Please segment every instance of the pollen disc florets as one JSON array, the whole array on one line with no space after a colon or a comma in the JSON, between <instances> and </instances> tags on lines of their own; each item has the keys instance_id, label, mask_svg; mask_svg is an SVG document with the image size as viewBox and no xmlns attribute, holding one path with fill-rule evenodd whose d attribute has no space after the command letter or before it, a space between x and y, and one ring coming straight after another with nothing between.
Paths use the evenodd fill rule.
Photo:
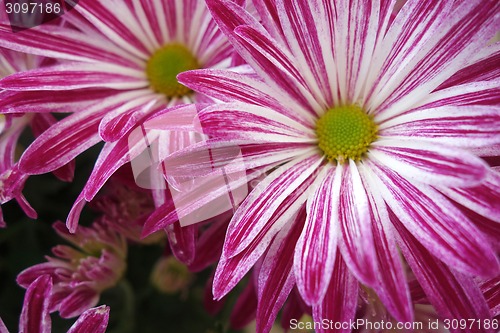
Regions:
<instances>
[{"instance_id":1,"label":"pollen disc florets","mask_svg":"<svg viewBox=\"0 0 500 333\"><path fill-rule=\"evenodd\" d=\"M370 145L377 138L377 126L369 115L365 113L363 109L356 105L347 105L330 109L316 122L316 132L318 140L318 145L329 161L337 160L340 164L349 159L359 161L364 153L366 153Z\"/></svg>"},{"instance_id":2,"label":"pollen disc florets","mask_svg":"<svg viewBox=\"0 0 500 333\"><path fill-rule=\"evenodd\" d=\"M178 82L176 76L180 73L189 70L197 69L200 67L197 60L190 51L182 44L175 43L173 44L169 44L156 51L147 62L146 69L147 76L153 90L163 94L170 98L183 96L192 91Z\"/></svg>"}]
</instances>

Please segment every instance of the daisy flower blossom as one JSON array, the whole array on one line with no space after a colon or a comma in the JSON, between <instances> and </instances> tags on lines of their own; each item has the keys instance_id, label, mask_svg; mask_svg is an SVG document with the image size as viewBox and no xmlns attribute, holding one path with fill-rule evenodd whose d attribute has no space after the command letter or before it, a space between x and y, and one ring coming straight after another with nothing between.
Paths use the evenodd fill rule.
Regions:
<instances>
[{"instance_id":1,"label":"daisy flower blossom","mask_svg":"<svg viewBox=\"0 0 500 333\"><path fill-rule=\"evenodd\" d=\"M499 271L498 257L492 247L497 243L500 218L500 175L478 156L490 153L500 142L499 72L498 67L499 44L487 45L500 26L499 3L495 1L407 1L395 16L391 18L394 1L283 1L255 0L254 4L262 22L258 22L241 7L227 0L207 0L212 15L242 58L256 71L257 77L221 70L197 70L179 74L178 80L189 88L225 102L206 107L199 113L200 131L209 136L214 166L225 166L232 157L224 152L239 144L247 169L267 167L267 175L240 205L230 223L214 282L214 296L221 299L262 258L258 289L257 331L266 332L295 284L305 302L312 306L315 321L326 319L344 322L354 317L360 288L373 290L396 320L413 321L413 310L400 256L401 251L439 315L446 318L491 318L485 300L471 276L496 276ZM165 162L171 173L195 175L206 166L196 162L179 166L200 148L195 146L169 156Z\"/></svg>"},{"instance_id":2,"label":"daisy flower blossom","mask_svg":"<svg viewBox=\"0 0 500 333\"><path fill-rule=\"evenodd\" d=\"M7 100L1 102L1 108L7 112L16 112L20 105L36 112L67 112L62 108L50 108L54 105L81 106L79 110L60 121L45 132L26 149L19 162L19 169L28 174L40 174L49 172L67 163L81 153L102 140L106 142L96 163L95 169L68 219L68 227L74 232L77 225L79 213L85 201L90 201L110 176L122 165L128 162L142 151L143 135L130 136L131 132L143 123L148 116L164 109L195 101L199 102L208 100L177 82L176 75L185 70L201 68L223 68L231 65L232 48L211 17L203 1L195 0L169 1L126 0L80 1L75 9L63 16L69 23L60 28L44 25L13 34L8 25L0 25L0 46L24 52L53 57L63 62L57 65L12 75L2 80L0 86L12 92L12 96ZM161 138L167 150L175 150L197 140L199 135L180 135L166 131ZM49 90L55 93L42 95L25 103L26 97L41 90Z\"/></svg>"}]
</instances>

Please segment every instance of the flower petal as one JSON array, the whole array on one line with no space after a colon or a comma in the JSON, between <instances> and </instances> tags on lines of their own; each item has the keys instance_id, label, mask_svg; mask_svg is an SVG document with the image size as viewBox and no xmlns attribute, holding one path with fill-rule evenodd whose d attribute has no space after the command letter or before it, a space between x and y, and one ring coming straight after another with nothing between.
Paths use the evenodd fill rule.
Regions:
<instances>
[{"instance_id":1,"label":"flower petal","mask_svg":"<svg viewBox=\"0 0 500 333\"><path fill-rule=\"evenodd\" d=\"M256 330L258 333L269 332L274 322L279 311L285 302L292 289L295 284L295 278L293 272L293 255L296 244L304 226L306 215L304 206L297 215L294 221L290 223L277 234L264 259L259 274L257 319Z\"/></svg>"},{"instance_id":2,"label":"flower petal","mask_svg":"<svg viewBox=\"0 0 500 333\"><path fill-rule=\"evenodd\" d=\"M220 298L229 292L244 276L248 272L267 249L269 245L280 229L294 221L301 208L303 207L308 195L307 191L313 182L313 179L305 182L284 201L264 226L257 237L242 251L236 255L230 258L222 256L217 267L214 282L214 297Z\"/></svg>"},{"instance_id":3,"label":"flower petal","mask_svg":"<svg viewBox=\"0 0 500 333\"><path fill-rule=\"evenodd\" d=\"M423 141L431 141L434 143L443 144L459 148L472 148L490 146L500 143L500 107L487 105L473 105L457 106L453 105L420 110L405 114L383 124L380 129L380 135L386 137L394 137L404 139L415 139ZM499 88L496 94L500 94Z\"/></svg>"},{"instance_id":4,"label":"flower petal","mask_svg":"<svg viewBox=\"0 0 500 333\"><path fill-rule=\"evenodd\" d=\"M463 150L420 140L399 140L383 139L373 144L373 148L369 153L369 158L372 158L398 172L402 176L410 180L440 186L473 186L478 184L485 178L488 168L486 162L480 158Z\"/></svg>"},{"instance_id":5,"label":"flower petal","mask_svg":"<svg viewBox=\"0 0 500 333\"><path fill-rule=\"evenodd\" d=\"M323 320L327 320L332 323L348 323L354 320L357 306L358 296L358 282L350 272L340 254L340 252L337 252L332 277L327 291L322 303L313 307L313 318L315 322L323 322ZM335 331L325 328L322 324L317 333L346 333L351 332L351 328L347 327Z\"/></svg>"},{"instance_id":6,"label":"flower petal","mask_svg":"<svg viewBox=\"0 0 500 333\"><path fill-rule=\"evenodd\" d=\"M228 104L217 104L207 107L201 112L199 117L203 133L207 135L222 139L233 140L246 140L261 141L284 142L315 142L314 135L312 128L306 127L294 120L271 109L249 104L239 103L232 103Z\"/></svg>"},{"instance_id":7,"label":"flower petal","mask_svg":"<svg viewBox=\"0 0 500 333\"><path fill-rule=\"evenodd\" d=\"M90 332L95 333L102 333L106 332L107 327L109 318L109 307L104 305L98 307L89 309L90 310L85 311L71 327L68 331L68 333L86 333Z\"/></svg>"},{"instance_id":8,"label":"flower petal","mask_svg":"<svg viewBox=\"0 0 500 333\"><path fill-rule=\"evenodd\" d=\"M28 288L25 295L22 312L21 313L19 325L19 332L40 333L51 333L51 318L48 309L50 297L52 290L52 281L51 277L47 275L44 275L37 278Z\"/></svg>"},{"instance_id":9,"label":"flower petal","mask_svg":"<svg viewBox=\"0 0 500 333\"><path fill-rule=\"evenodd\" d=\"M359 165L360 173L363 177L365 184L369 189L367 192L369 199L371 211L372 230L375 249L376 258L378 265L378 283L373 287L377 294L391 315L400 322L410 322L414 321L412 300L398 249L396 245L393 227L389 222L389 217L386 204L377 189L377 184L372 181L370 173L366 171L364 165Z\"/></svg>"},{"instance_id":10,"label":"flower petal","mask_svg":"<svg viewBox=\"0 0 500 333\"><path fill-rule=\"evenodd\" d=\"M125 90L144 88L148 88L148 83L142 72L115 65L107 64L72 63L48 67L12 74L0 80L0 87L4 89L13 90L27 90L31 91L50 90L69 90L91 88L105 88Z\"/></svg>"},{"instance_id":11,"label":"flower petal","mask_svg":"<svg viewBox=\"0 0 500 333\"><path fill-rule=\"evenodd\" d=\"M371 287L375 285L377 270L377 266L376 255L371 226L371 211L367 195L367 191L361 177L357 166L354 161L350 160L348 165L342 166L338 166L340 174L336 176L341 179L339 206L337 218L340 223L341 231L341 236L339 246L341 252L348 266L358 280Z\"/></svg>"},{"instance_id":12,"label":"flower petal","mask_svg":"<svg viewBox=\"0 0 500 333\"><path fill-rule=\"evenodd\" d=\"M99 293L94 290L90 289L76 289L60 303L59 311L61 318L70 318L75 317L81 314L85 311L95 306L98 302L100 296Z\"/></svg>"},{"instance_id":13,"label":"flower petal","mask_svg":"<svg viewBox=\"0 0 500 333\"><path fill-rule=\"evenodd\" d=\"M294 269L297 286L304 300L308 304L316 304L322 301L328 287L330 279L332 274L337 247L337 239L339 235L339 230L336 225L337 221L341 179L340 174L333 169L326 169L322 174L318 176L314 192L307 202L307 216L304 228L297 243L294 256Z\"/></svg>"}]
</instances>

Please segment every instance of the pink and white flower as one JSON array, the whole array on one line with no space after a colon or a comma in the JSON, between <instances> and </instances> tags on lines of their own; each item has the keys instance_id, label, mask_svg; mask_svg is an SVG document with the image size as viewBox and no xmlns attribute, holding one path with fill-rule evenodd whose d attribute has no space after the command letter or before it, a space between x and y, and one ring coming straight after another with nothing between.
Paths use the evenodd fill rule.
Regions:
<instances>
[{"instance_id":1,"label":"pink and white flower","mask_svg":"<svg viewBox=\"0 0 500 333\"><path fill-rule=\"evenodd\" d=\"M39 277L43 275L49 275L54 286L48 307L49 312L59 311L62 318L69 318L77 316L98 303L100 295L103 291L116 285L120 280L126 268L127 245L124 237L111 230L107 226L95 221L91 227L85 227L81 226L75 234L70 234L63 223L57 221L53 227L59 235L70 242L72 246L60 245L53 248L54 257L47 256L47 262L35 265L26 269L18 275L17 283L26 289Z\"/></svg>"},{"instance_id":2,"label":"pink and white flower","mask_svg":"<svg viewBox=\"0 0 500 333\"><path fill-rule=\"evenodd\" d=\"M176 75L188 69L205 68L223 68L231 65L232 48L211 17L204 2L199 0L165 1L133 0L80 1L73 11L62 16L71 23L57 28L45 25L12 34L8 25L0 25L0 46L16 50L56 58L62 62L58 65L9 76L1 81L0 86L12 92L10 98L0 102L0 108L15 113L21 106L33 112L66 112L64 105L81 108L51 127L29 146L19 161L19 170L29 174L39 174L49 172L67 163L81 153L102 140L106 142L96 163L95 169L68 219L68 225L72 232L76 229L79 213L85 201L90 201L109 177L122 165L128 162L142 151L139 144L145 137L129 138L132 131L144 122L148 116L166 108L182 104L207 100L177 82ZM163 133L162 139L169 148L183 147L195 140L194 136ZM55 94L39 94L39 90L50 90ZM54 95L60 107L52 108ZM28 97L38 93L37 99ZM88 100L95 102L88 106ZM30 103L26 103L27 95Z\"/></svg>"},{"instance_id":3,"label":"pink and white flower","mask_svg":"<svg viewBox=\"0 0 500 333\"><path fill-rule=\"evenodd\" d=\"M214 158L211 165L224 166L233 156L225 151L239 144L247 169L266 168L267 175L238 208L229 226L221 259L215 275L213 292L220 299L262 258L258 289L257 332L267 332L295 284L306 303L312 306L315 321L326 319L343 322L355 317L360 284L374 291L396 321L412 321L415 316L400 257L402 252L438 314L448 318L491 318L486 302L469 275L496 276L500 269L493 243L498 242L500 215L500 176L479 157L497 149L500 143L499 71L498 66L499 44L485 46L498 30L500 4L496 1L408 1L391 20L394 1L254 0L262 25L241 7L228 0L206 0L212 15L238 52L255 71L258 77L222 70L199 70L179 74L179 81L194 90L226 102L206 107L198 114L203 133L209 136ZM205 146L192 147L169 156L165 162L170 175L194 175L208 167L202 163L180 164Z\"/></svg>"},{"instance_id":4,"label":"pink and white flower","mask_svg":"<svg viewBox=\"0 0 500 333\"><path fill-rule=\"evenodd\" d=\"M52 278L47 275L43 275L36 278L29 286L26 292L19 324L19 332L34 333L51 333L51 328L50 307L49 303L53 289L53 285ZM90 332L97 333L104 333L107 327L109 318L109 307L105 305L89 309L81 314L77 321L71 327L67 333L86 333ZM0 317L0 333L9 333L9 332Z\"/></svg>"}]
</instances>

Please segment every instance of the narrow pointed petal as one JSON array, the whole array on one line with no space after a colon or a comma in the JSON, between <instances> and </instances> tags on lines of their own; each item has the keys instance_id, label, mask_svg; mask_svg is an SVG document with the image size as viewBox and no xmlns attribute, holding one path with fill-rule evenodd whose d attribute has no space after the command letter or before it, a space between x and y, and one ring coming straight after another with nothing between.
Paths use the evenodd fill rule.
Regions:
<instances>
[{"instance_id":1,"label":"narrow pointed petal","mask_svg":"<svg viewBox=\"0 0 500 333\"><path fill-rule=\"evenodd\" d=\"M499 264L495 254L484 236L464 214L444 196L431 187L423 184L415 185L386 167L381 167L371 163L370 167L374 170L379 180L379 189L387 205L415 238L432 253L440 258L447 264L458 270L472 275L487 276L497 274L500 270Z\"/></svg>"},{"instance_id":2,"label":"narrow pointed petal","mask_svg":"<svg viewBox=\"0 0 500 333\"><path fill-rule=\"evenodd\" d=\"M372 180L369 172L365 170L364 166L360 166L360 172L370 189L368 192L371 210L371 216L373 237L378 268L378 282L374 287L378 296L392 316L400 322L411 322L414 320L413 315L413 308L412 301L403 266L398 249L396 245L393 228L389 221L389 217L386 205L381 195L377 190L377 185Z\"/></svg>"},{"instance_id":3,"label":"narrow pointed petal","mask_svg":"<svg viewBox=\"0 0 500 333\"><path fill-rule=\"evenodd\" d=\"M120 66L116 66L109 64L91 64L79 63L77 64L67 64L41 68L24 72L15 73L0 80L0 87L5 89L22 91L27 90L31 91L54 90L70 90L101 87L99 88L104 88L125 90L143 88L148 86L146 79L140 71L134 71Z\"/></svg>"},{"instance_id":4,"label":"narrow pointed petal","mask_svg":"<svg viewBox=\"0 0 500 333\"><path fill-rule=\"evenodd\" d=\"M195 238L198 232L198 227L194 225L190 225L183 227L177 222L166 227L165 230L169 239L170 249L171 247L172 252L177 259L187 265L189 265L192 263L195 256Z\"/></svg>"},{"instance_id":5,"label":"narrow pointed petal","mask_svg":"<svg viewBox=\"0 0 500 333\"><path fill-rule=\"evenodd\" d=\"M391 167L393 170L397 170L400 175L410 180L440 186L448 186L452 187L471 186L478 185L485 177L489 167L485 161L471 153L463 150L418 140L407 140L384 140L374 143L374 148L370 153L370 158L374 158L379 162Z\"/></svg>"},{"instance_id":6,"label":"narrow pointed petal","mask_svg":"<svg viewBox=\"0 0 500 333\"><path fill-rule=\"evenodd\" d=\"M451 146L459 148L472 148L490 146L500 143L500 107L488 105L466 105L462 106L454 105L419 110L407 113L402 116L396 117L391 121L385 122L381 127L380 135L386 137L397 137L402 139L419 140ZM497 90L497 97L500 93L500 89Z\"/></svg>"},{"instance_id":7,"label":"narrow pointed petal","mask_svg":"<svg viewBox=\"0 0 500 333\"><path fill-rule=\"evenodd\" d=\"M253 105L235 102L228 104L216 104L203 110L200 115L201 128L204 134L227 140L246 140L261 141L284 142L314 142L314 134L310 128L303 125L289 117L271 109Z\"/></svg>"},{"instance_id":8,"label":"narrow pointed petal","mask_svg":"<svg viewBox=\"0 0 500 333\"><path fill-rule=\"evenodd\" d=\"M399 234L399 245L412 270L426 293L427 297L438 313L443 318L460 320L473 318L479 320L491 319L491 317L488 306L478 286L472 278L456 272L449 268L439 261L422 246L406 229L397 219L392 213L391 219ZM487 332L492 333L492 330L477 326L472 326L464 329L451 329L451 332L466 332L474 333Z\"/></svg>"},{"instance_id":9,"label":"narrow pointed petal","mask_svg":"<svg viewBox=\"0 0 500 333\"><path fill-rule=\"evenodd\" d=\"M19 168L24 172L31 174L43 174L54 170L66 164L72 160L83 151L98 143L100 139L97 131L98 123L106 110L99 110L102 112L96 112L92 109L71 115L52 126L35 140L24 152L19 162Z\"/></svg>"},{"instance_id":10,"label":"narrow pointed petal","mask_svg":"<svg viewBox=\"0 0 500 333\"><path fill-rule=\"evenodd\" d=\"M292 289L295 284L295 277L293 271L293 255L296 244L304 226L306 215L305 207L303 207L297 215L294 221L281 230L274 240L267 253L263 261L259 275L257 321L257 333L269 332L274 322L279 311L285 302Z\"/></svg>"},{"instance_id":11,"label":"narrow pointed petal","mask_svg":"<svg viewBox=\"0 0 500 333\"><path fill-rule=\"evenodd\" d=\"M294 269L297 286L304 300L307 304L314 305L322 301L328 287L332 273L337 249L337 239L339 236L339 231L336 225L337 221L341 179L339 174L333 169L329 169L318 177L317 188L307 202L307 216L304 228L296 246L294 257Z\"/></svg>"},{"instance_id":12,"label":"narrow pointed petal","mask_svg":"<svg viewBox=\"0 0 500 333\"><path fill-rule=\"evenodd\" d=\"M227 70L217 70L203 69L185 72L178 75L179 82L198 92L202 93L225 102L239 101L269 108L274 110L304 124L313 124L313 119L305 114L296 114L289 111L294 108L295 104L290 103L290 99L284 98L277 99L266 91L270 88L261 80L252 75L238 73ZM289 108L283 107L284 106L289 106Z\"/></svg>"},{"instance_id":13,"label":"narrow pointed petal","mask_svg":"<svg viewBox=\"0 0 500 333\"><path fill-rule=\"evenodd\" d=\"M102 305L102 306L90 309L84 312L78 319L71 327L68 331L68 333L86 333L90 332L95 333L102 333L106 332L107 327L109 318L109 310L110 310L108 306Z\"/></svg>"},{"instance_id":14,"label":"narrow pointed petal","mask_svg":"<svg viewBox=\"0 0 500 333\"><path fill-rule=\"evenodd\" d=\"M58 113L79 112L104 99L115 93L113 90L101 89L94 90L86 89L83 94L81 90L59 92L35 91L3 91L0 97L0 108L3 113L29 113L33 112L40 113Z\"/></svg>"},{"instance_id":15,"label":"narrow pointed petal","mask_svg":"<svg viewBox=\"0 0 500 333\"><path fill-rule=\"evenodd\" d=\"M335 176L341 179L339 206L337 218L340 223L341 231L341 239L339 247L347 264L355 276L363 283L371 287L375 285L377 268L376 254L371 226L371 212L365 186L362 180L357 166L354 161L350 160L348 165L338 167L340 175Z\"/></svg>"},{"instance_id":16,"label":"narrow pointed petal","mask_svg":"<svg viewBox=\"0 0 500 333\"><path fill-rule=\"evenodd\" d=\"M123 52L110 43L105 44L102 40L94 39L90 40L87 35L71 30L66 30L54 25L43 25L43 27L38 27L21 31L18 33L12 33L11 26L0 24L0 32L3 36L0 40L0 46L15 50L21 52L37 54L42 56L49 57L87 62L91 62L98 60L112 64L120 63L126 66L136 67L138 66L128 60L122 58L119 54Z\"/></svg>"},{"instance_id":17,"label":"narrow pointed petal","mask_svg":"<svg viewBox=\"0 0 500 333\"><path fill-rule=\"evenodd\" d=\"M35 280L28 288L26 291L25 297L19 323L19 333L51 333L51 321L48 309L50 297L52 290L52 281L51 277L47 275L43 275Z\"/></svg>"},{"instance_id":18,"label":"narrow pointed petal","mask_svg":"<svg viewBox=\"0 0 500 333\"><path fill-rule=\"evenodd\" d=\"M333 273L327 292L322 303L313 307L313 318L315 322L322 322L322 320L327 320L334 323L348 323L354 319L357 307L358 293L358 283L355 277L351 274L339 252L337 252ZM318 333L347 333L352 331L349 327L334 331L320 327Z\"/></svg>"}]
</instances>

